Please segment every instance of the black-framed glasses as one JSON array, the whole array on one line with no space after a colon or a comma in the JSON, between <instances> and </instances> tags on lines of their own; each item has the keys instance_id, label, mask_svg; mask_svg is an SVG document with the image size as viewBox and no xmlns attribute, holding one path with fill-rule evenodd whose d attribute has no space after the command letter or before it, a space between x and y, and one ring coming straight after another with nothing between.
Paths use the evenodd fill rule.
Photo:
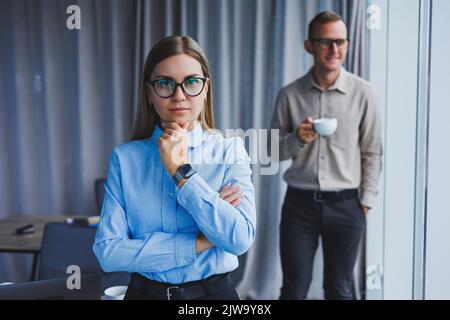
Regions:
<instances>
[{"instance_id":1,"label":"black-framed glasses","mask_svg":"<svg viewBox=\"0 0 450 320\"><path fill-rule=\"evenodd\" d=\"M168 98L174 95L177 87L180 86L183 92L190 97L194 97L199 95L203 91L206 82L208 78L204 78L195 76L185 78L181 83L176 83L173 79L169 78L159 78L147 83L151 84L155 92L159 97L164 98Z\"/></svg>"},{"instance_id":2,"label":"black-framed glasses","mask_svg":"<svg viewBox=\"0 0 450 320\"><path fill-rule=\"evenodd\" d=\"M333 47L333 44L337 44L335 45L339 48L337 49L343 49L348 47L349 40L347 39L332 39L319 38L315 39L311 39L310 41L319 43L320 48L325 49L329 49Z\"/></svg>"}]
</instances>

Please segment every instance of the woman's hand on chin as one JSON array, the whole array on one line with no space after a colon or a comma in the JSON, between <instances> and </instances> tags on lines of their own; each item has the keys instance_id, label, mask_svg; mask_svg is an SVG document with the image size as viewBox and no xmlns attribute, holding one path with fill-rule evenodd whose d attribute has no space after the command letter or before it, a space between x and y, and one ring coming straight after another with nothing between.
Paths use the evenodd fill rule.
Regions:
<instances>
[{"instance_id":1,"label":"woman's hand on chin","mask_svg":"<svg viewBox=\"0 0 450 320\"><path fill-rule=\"evenodd\" d=\"M182 127L177 122L162 122L161 126L164 132L158 139L158 146L160 154L161 161L170 175L174 175L179 166L187 163L187 150L188 148L186 135L189 122L184 123Z\"/></svg>"}]
</instances>

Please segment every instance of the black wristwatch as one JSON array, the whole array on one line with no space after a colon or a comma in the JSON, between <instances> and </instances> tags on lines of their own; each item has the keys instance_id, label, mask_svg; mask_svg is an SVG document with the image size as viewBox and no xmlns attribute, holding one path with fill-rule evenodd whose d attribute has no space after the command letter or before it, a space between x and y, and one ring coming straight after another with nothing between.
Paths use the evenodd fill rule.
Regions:
<instances>
[{"instance_id":1,"label":"black wristwatch","mask_svg":"<svg viewBox=\"0 0 450 320\"><path fill-rule=\"evenodd\" d=\"M185 164L178 167L178 168L173 176L175 183L178 187L178 185L182 179L187 179L196 173L196 171L194 170L190 164Z\"/></svg>"}]
</instances>

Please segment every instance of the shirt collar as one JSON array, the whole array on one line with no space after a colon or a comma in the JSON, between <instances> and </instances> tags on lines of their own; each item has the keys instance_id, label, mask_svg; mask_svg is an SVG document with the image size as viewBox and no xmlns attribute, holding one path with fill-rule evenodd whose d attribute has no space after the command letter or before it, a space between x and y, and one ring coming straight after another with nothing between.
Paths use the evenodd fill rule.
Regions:
<instances>
[{"instance_id":1,"label":"shirt collar","mask_svg":"<svg viewBox=\"0 0 450 320\"><path fill-rule=\"evenodd\" d=\"M347 76L347 72L343 66L341 66L340 74L339 75L335 82L332 86L328 88L328 91L337 90L345 94L348 90L347 89L347 82L348 84ZM320 90L323 91L320 87L315 81L313 75L313 69L312 67L302 80L304 89L309 90L315 88Z\"/></svg>"},{"instance_id":2,"label":"shirt collar","mask_svg":"<svg viewBox=\"0 0 450 320\"><path fill-rule=\"evenodd\" d=\"M188 131L187 136L188 147L193 148L197 147L201 145L203 141L203 130L201 125L199 121L191 131ZM160 125L156 125L153 133L150 139L152 144L156 146L157 146L157 139L163 134L163 130L158 126Z\"/></svg>"}]
</instances>

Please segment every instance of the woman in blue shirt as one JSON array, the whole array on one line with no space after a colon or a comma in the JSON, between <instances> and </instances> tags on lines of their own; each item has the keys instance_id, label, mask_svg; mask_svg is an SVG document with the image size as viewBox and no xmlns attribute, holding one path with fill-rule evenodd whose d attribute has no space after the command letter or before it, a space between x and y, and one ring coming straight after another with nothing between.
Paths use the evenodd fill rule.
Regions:
<instances>
[{"instance_id":1,"label":"woman in blue shirt","mask_svg":"<svg viewBox=\"0 0 450 320\"><path fill-rule=\"evenodd\" d=\"M125 299L239 299L228 274L239 266L237 256L244 254L250 247L255 237L256 223L254 192L251 177L250 161L241 138L225 138L213 130L214 126L211 79L207 60L200 46L190 37L171 36L159 41L151 50L145 63L140 92L140 101L133 136L130 142L122 144L114 149L110 162L101 217L93 249L102 267L106 272L125 271L133 273Z\"/></svg>"}]
</instances>

